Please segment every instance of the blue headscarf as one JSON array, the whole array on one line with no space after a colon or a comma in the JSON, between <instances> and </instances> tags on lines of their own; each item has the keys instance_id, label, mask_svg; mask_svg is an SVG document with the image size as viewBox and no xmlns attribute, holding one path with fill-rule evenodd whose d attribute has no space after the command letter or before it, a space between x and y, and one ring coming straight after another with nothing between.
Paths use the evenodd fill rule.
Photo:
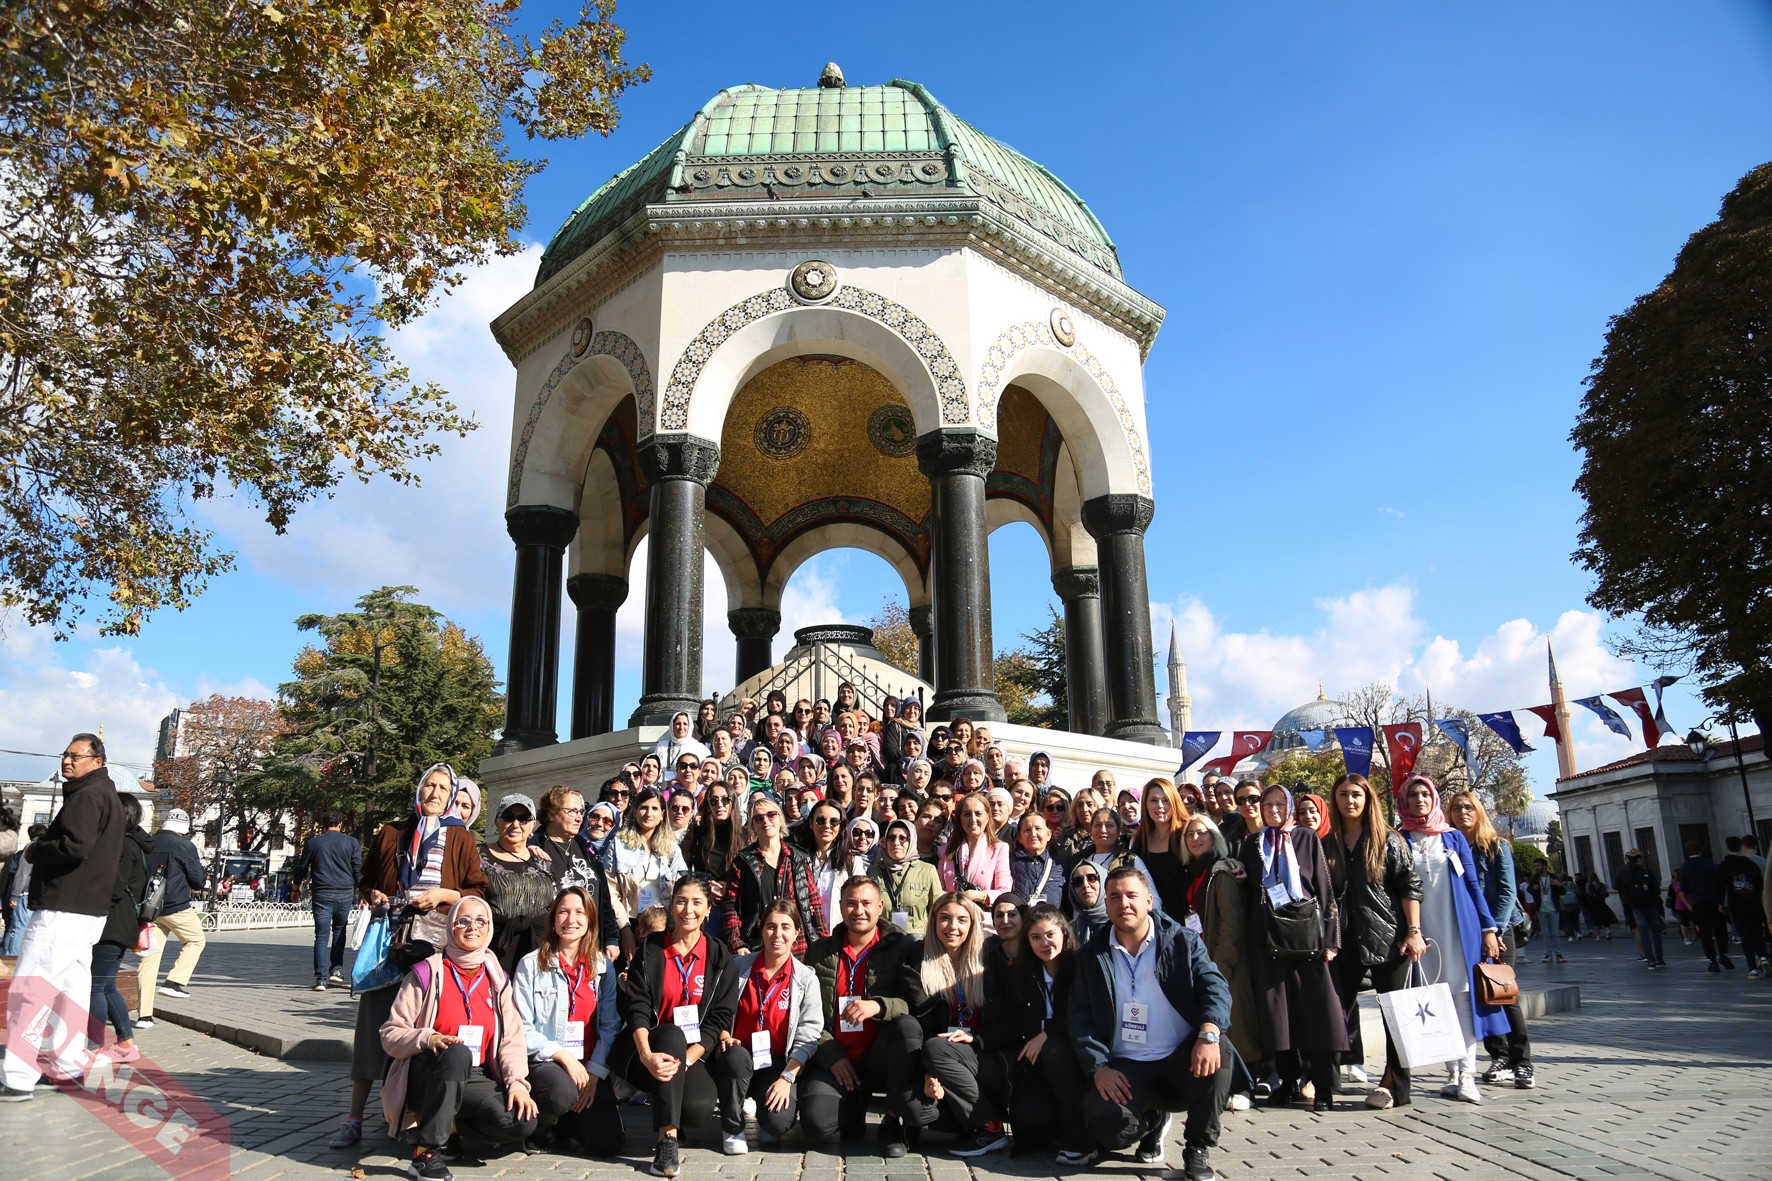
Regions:
<instances>
[{"instance_id":1,"label":"blue headscarf","mask_svg":"<svg viewBox=\"0 0 1772 1181\"><path fill-rule=\"evenodd\" d=\"M419 777L414 794L415 827L411 841L402 851L398 868L399 881L403 890L409 891L415 886L432 850L447 840L446 829L450 827L467 828L456 812L456 804L462 790L460 778L449 764L439 763L426 768ZM446 771L450 781L450 793L441 816L427 817L424 813L422 801L424 784L434 771Z\"/></svg>"}]
</instances>

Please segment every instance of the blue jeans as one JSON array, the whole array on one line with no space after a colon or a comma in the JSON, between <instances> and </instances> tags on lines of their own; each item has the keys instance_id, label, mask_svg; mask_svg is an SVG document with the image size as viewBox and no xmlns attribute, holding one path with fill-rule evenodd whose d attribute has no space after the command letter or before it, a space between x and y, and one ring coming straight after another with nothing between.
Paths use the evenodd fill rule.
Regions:
<instances>
[{"instance_id":1,"label":"blue jeans","mask_svg":"<svg viewBox=\"0 0 1772 1181\"><path fill-rule=\"evenodd\" d=\"M1647 908L1633 908L1632 912L1640 938L1642 952L1648 962L1657 964L1665 962L1663 944L1664 921L1659 911L1652 907Z\"/></svg>"},{"instance_id":2,"label":"blue jeans","mask_svg":"<svg viewBox=\"0 0 1772 1181\"><path fill-rule=\"evenodd\" d=\"M315 925L314 968L317 981L326 979L330 972L342 972L350 915L355 903L355 895L349 891L322 891L313 893L311 901Z\"/></svg>"},{"instance_id":3,"label":"blue jeans","mask_svg":"<svg viewBox=\"0 0 1772 1181\"><path fill-rule=\"evenodd\" d=\"M3 948L0 948L0 954L16 957L19 953L23 933L32 913L22 895L14 900L8 921Z\"/></svg>"},{"instance_id":4,"label":"blue jeans","mask_svg":"<svg viewBox=\"0 0 1772 1181\"><path fill-rule=\"evenodd\" d=\"M94 945L92 965L92 984L90 998L88 1038L95 1045L104 1045L104 1027L107 1019L116 1033L118 1041L128 1041L134 1037L126 1003L116 985L117 976L126 950L121 944L102 941Z\"/></svg>"}]
</instances>

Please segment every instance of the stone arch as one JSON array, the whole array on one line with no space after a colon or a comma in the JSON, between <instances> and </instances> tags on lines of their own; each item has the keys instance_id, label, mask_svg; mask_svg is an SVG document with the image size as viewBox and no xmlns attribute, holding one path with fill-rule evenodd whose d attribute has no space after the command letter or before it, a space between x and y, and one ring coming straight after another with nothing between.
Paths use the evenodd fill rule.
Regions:
<instances>
[{"instance_id":1,"label":"stone arch","mask_svg":"<svg viewBox=\"0 0 1772 1181\"><path fill-rule=\"evenodd\" d=\"M907 400L920 434L941 426L964 424L972 417L965 381L948 346L925 321L894 300L862 288L843 286L826 302L802 305L782 286L735 303L693 337L675 366L664 391L658 422L660 433L687 432L709 438L719 438L727 406L749 379L769 365L795 354L828 353L861 361L885 375ZM649 433L649 418L641 418L642 435Z\"/></svg>"},{"instance_id":2,"label":"stone arch","mask_svg":"<svg viewBox=\"0 0 1772 1181\"><path fill-rule=\"evenodd\" d=\"M743 540L730 523L713 513L704 513L704 551L713 556L726 590L728 609L763 605L765 594L755 563ZM649 523L643 523L626 545L622 568L633 569L633 558L640 541L649 531ZM637 579L629 578L632 585L644 585L644 575Z\"/></svg>"},{"instance_id":3,"label":"stone arch","mask_svg":"<svg viewBox=\"0 0 1772 1181\"><path fill-rule=\"evenodd\" d=\"M652 371L639 345L623 333L608 330L592 332L588 318L575 329L574 341L537 392L518 430L507 479L507 507L522 503L571 505L578 499L575 488L567 489L570 476L580 471L607 416L625 395L635 397L638 422L649 425L657 402Z\"/></svg>"},{"instance_id":4,"label":"stone arch","mask_svg":"<svg viewBox=\"0 0 1772 1181\"><path fill-rule=\"evenodd\" d=\"M1054 504L1051 552L1054 572L1073 566L1094 566L1097 562L1097 544L1082 522L1082 496L1075 465L1068 445L1062 445L1060 451L1053 498Z\"/></svg>"},{"instance_id":5,"label":"stone arch","mask_svg":"<svg viewBox=\"0 0 1772 1181\"><path fill-rule=\"evenodd\" d=\"M788 581L801 565L818 554L840 548L860 549L882 558L897 571L904 582L909 607L926 606L930 601L929 590L915 557L899 540L883 530L860 522L842 521L819 525L798 535L783 548L772 563L763 584L763 605L778 610Z\"/></svg>"},{"instance_id":6,"label":"stone arch","mask_svg":"<svg viewBox=\"0 0 1772 1181\"><path fill-rule=\"evenodd\" d=\"M621 503L623 493L612 458L606 450L594 449L585 467L578 507L579 528L571 549L570 573L604 574L627 578L631 551L627 545L623 517L608 510L608 506Z\"/></svg>"},{"instance_id":7,"label":"stone arch","mask_svg":"<svg viewBox=\"0 0 1772 1181\"><path fill-rule=\"evenodd\" d=\"M1045 524L1031 507L1019 500L1008 497L989 497L986 502L986 523L987 535L1015 522L1022 522L1032 526L1046 548L1050 558L1054 553L1052 539Z\"/></svg>"},{"instance_id":8,"label":"stone arch","mask_svg":"<svg viewBox=\"0 0 1772 1181\"><path fill-rule=\"evenodd\" d=\"M1004 330L987 349L976 384L979 425L995 432L998 401L1009 384L1017 384L1037 397L1058 425L1076 461L1084 498L1135 491L1148 497L1151 493L1150 465L1142 435L1124 395L1100 361L1081 343L1063 347L1046 321L1026 321Z\"/></svg>"}]
</instances>

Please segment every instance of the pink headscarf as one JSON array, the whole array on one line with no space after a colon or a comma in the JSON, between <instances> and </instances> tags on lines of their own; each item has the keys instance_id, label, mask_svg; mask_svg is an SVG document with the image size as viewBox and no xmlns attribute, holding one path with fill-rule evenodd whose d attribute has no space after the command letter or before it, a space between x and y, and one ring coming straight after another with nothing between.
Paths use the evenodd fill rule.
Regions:
<instances>
[{"instance_id":1,"label":"pink headscarf","mask_svg":"<svg viewBox=\"0 0 1772 1181\"><path fill-rule=\"evenodd\" d=\"M1452 826L1447 822L1442 809L1439 789L1430 776L1424 773L1415 773L1405 780L1402 791L1402 802L1406 803L1407 792L1410 786L1417 782L1427 784L1432 796L1432 807L1427 817L1419 818L1404 814L1401 818L1401 828L1405 831L1431 835L1441 834L1452 831Z\"/></svg>"}]
</instances>

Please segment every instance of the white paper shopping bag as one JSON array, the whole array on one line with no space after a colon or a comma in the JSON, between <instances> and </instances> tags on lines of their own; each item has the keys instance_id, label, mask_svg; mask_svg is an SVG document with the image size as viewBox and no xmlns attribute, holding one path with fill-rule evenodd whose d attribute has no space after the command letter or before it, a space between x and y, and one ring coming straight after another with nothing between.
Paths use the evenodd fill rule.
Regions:
<instances>
[{"instance_id":1,"label":"white paper shopping bag","mask_svg":"<svg viewBox=\"0 0 1772 1181\"><path fill-rule=\"evenodd\" d=\"M1440 1063L1463 1058L1467 1049L1450 987L1442 982L1415 984L1417 978L1425 980L1418 963L1410 970L1411 987L1378 994L1382 1015L1401 1064L1412 1071Z\"/></svg>"}]
</instances>

